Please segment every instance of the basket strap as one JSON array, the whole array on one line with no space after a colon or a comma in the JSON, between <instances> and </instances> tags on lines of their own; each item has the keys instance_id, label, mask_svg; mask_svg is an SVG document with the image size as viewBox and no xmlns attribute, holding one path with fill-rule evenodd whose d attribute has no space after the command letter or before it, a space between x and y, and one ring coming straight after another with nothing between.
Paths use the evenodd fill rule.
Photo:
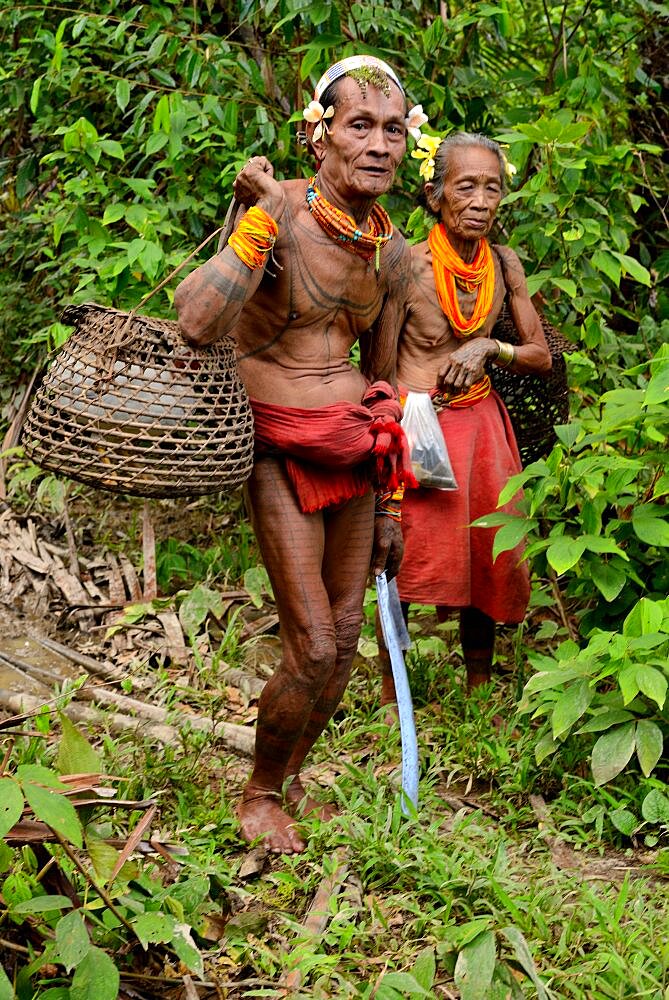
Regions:
<instances>
[{"instance_id":1,"label":"basket strap","mask_svg":"<svg viewBox=\"0 0 669 1000\"><path fill-rule=\"evenodd\" d=\"M169 283L201 250L220 234L217 253L221 252L226 245L232 232L239 204L234 196L229 204L223 225L215 230L204 240L175 268L156 286L140 300L138 304L129 312L127 318L114 341L109 344L110 349L115 350L125 347L132 341L134 335L127 337L126 332L139 309L152 297Z\"/></svg>"}]
</instances>

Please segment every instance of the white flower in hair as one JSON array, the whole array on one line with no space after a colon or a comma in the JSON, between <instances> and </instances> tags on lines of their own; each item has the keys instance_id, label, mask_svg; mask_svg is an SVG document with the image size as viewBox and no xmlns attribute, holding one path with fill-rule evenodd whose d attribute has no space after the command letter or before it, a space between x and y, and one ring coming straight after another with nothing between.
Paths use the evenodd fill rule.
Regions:
<instances>
[{"instance_id":1,"label":"white flower in hair","mask_svg":"<svg viewBox=\"0 0 669 1000\"><path fill-rule=\"evenodd\" d=\"M308 122L317 124L313 134L313 140L318 141L322 136L324 131L329 132L325 119L330 118L334 115L334 108L331 104L326 111L318 100L312 100L308 106L304 108L303 115L304 119Z\"/></svg>"},{"instance_id":2,"label":"white flower in hair","mask_svg":"<svg viewBox=\"0 0 669 1000\"><path fill-rule=\"evenodd\" d=\"M422 106L420 104L413 107L408 113L405 119L405 125L409 133L416 141L420 141L421 135L420 127L428 122L428 116L424 114Z\"/></svg>"}]
</instances>

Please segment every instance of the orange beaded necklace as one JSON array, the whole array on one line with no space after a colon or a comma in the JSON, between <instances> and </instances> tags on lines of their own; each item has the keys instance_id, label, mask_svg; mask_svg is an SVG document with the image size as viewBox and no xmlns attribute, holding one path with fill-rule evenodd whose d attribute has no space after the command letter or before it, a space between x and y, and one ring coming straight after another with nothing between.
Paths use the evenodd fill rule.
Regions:
<instances>
[{"instance_id":1,"label":"orange beaded necklace","mask_svg":"<svg viewBox=\"0 0 669 1000\"><path fill-rule=\"evenodd\" d=\"M378 274L380 266L380 250L393 236L393 225L386 211L379 204L374 204L367 221L369 232L363 232L357 228L354 219L326 200L315 183L316 178L312 177L308 184L306 198L309 210L323 230L345 249L362 257L366 260L375 259L375 269Z\"/></svg>"},{"instance_id":2,"label":"orange beaded necklace","mask_svg":"<svg viewBox=\"0 0 669 1000\"><path fill-rule=\"evenodd\" d=\"M462 339L470 335L483 325L492 308L495 283L494 263L487 239L480 239L474 260L469 264L464 262L450 243L443 223L437 223L428 235L428 244L432 253L432 263L436 289L439 302L457 338ZM472 315L469 319L464 318L457 296L457 287L469 292L478 291Z\"/></svg>"}]
</instances>

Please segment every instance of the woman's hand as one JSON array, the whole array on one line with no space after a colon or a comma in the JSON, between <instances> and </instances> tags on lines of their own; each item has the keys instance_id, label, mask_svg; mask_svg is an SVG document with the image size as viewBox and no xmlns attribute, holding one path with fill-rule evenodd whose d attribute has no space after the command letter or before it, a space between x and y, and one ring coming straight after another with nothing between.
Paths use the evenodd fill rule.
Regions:
<instances>
[{"instance_id":1,"label":"woman's hand","mask_svg":"<svg viewBox=\"0 0 669 1000\"><path fill-rule=\"evenodd\" d=\"M440 369L437 376L437 387L441 392L454 393L460 393L468 391L472 385L482 378L485 373L486 362L497 358L498 350L496 342L486 337L475 337L468 340L451 353Z\"/></svg>"}]
</instances>

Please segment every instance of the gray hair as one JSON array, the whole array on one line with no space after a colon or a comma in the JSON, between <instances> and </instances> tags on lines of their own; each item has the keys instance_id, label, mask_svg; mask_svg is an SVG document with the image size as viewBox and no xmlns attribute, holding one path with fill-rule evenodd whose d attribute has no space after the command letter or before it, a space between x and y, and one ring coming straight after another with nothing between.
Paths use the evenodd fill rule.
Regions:
<instances>
[{"instance_id":1,"label":"gray hair","mask_svg":"<svg viewBox=\"0 0 669 1000\"><path fill-rule=\"evenodd\" d=\"M442 199L445 184L450 172L451 150L463 148L483 148L495 154L499 162L502 193L505 191L506 159L499 144L481 133L453 132L441 141L435 156L435 163L431 194L432 199L440 203ZM432 215L438 217L440 212L432 210L426 198L425 206Z\"/></svg>"}]
</instances>

